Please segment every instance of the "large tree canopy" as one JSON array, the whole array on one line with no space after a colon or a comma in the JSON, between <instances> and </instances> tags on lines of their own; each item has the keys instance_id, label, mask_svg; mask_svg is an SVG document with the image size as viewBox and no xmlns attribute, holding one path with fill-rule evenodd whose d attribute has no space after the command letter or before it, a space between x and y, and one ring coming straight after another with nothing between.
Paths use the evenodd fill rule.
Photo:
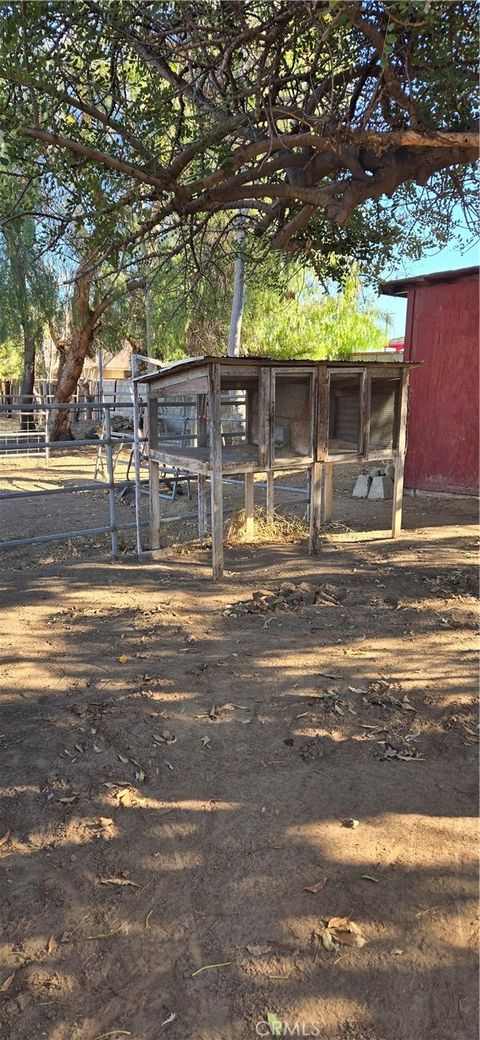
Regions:
<instances>
[{"instance_id":1,"label":"large tree canopy","mask_svg":"<svg viewBox=\"0 0 480 1040\"><path fill-rule=\"evenodd\" d=\"M179 250L203 240L220 212L222 234L241 206L250 238L263 248L328 252L345 249L349 234L368 245L368 231L388 222L384 239L393 234L388 198L405 206L414 198L420 222L425 219L423 204L435 200L435 222L449 221L456 201L469 202L472 166L477 156L476 109L477 5L469 0L382 2L375 0L315 2L255 0L163 3L153 0L52 2L2 4L2 57L0 73L0 118L5 137L2 160L42 178L52 173L63 185L75 184L58 220L87 221L95 198L95 180L101 181L101 206L96 206L95 223L102 228L104 251L122 251L150 238ZM136 211L128 233L118 217L127 207Z\"/></svg>"}]
</instances>

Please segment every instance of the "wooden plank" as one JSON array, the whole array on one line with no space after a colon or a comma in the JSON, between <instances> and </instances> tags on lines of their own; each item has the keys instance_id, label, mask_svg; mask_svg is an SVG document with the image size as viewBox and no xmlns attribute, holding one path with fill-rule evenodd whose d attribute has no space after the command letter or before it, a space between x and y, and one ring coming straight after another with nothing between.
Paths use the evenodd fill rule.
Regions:
<instances>
[{"instance_id":1,"label":"wooden plank","mask_svg":"<svg viewBox=\"0 0 480 1040\"><path fill-rule=\"evenodd\" d=\"M274 517L274 473L272 470L268 470L266 474L266 481L267 485L266 492L266 515L267 523L269 524L273 523Z\"/></svg>"},{"instance_id":2,"label":"wooden plank","mask_svg":"<svg viewBox=\"0 0 480 1040\"><path fill-rule=\"evenodd\" d=\"M158 417L158 402L149 392L148 399L148 444L149 448L157 449L158 445L159 428Z\"/></svg>"},{"instance_id":3,"label":"wooden plank","mask_svg":"<svg viewBox=\"0 0 480 1040\"><path fill-rule=\"evenodd\" d=\"M310 555L317 555L319 547L320 537L322 496L322 485L323 467L321 463L317 462L311 466L310 493L310 528L309 549Z\"/></svg>"},{"instance_id":4,"label":"wooden plank","mask_svg":"<svg viewBox=\"0 0 480 1040\"><path fill-rule=\"evenodd\" d=\"M196 369L189 373L185 371L176 374L172 372L159 373L155 378L148 383L150 396L160 396L164 393L169 395L177 393L181 395L206 392L207 388L207 371L206 367Z\"/></svg>"},{"instance_id":5,"label":"wooden plank","mask_svg":"<svg viewBox=\"0 0 480 1040\"><path fill-rule=\"evenodd\" d=\"M161 464L171 468L177 468L188 471L196 475L201 474L208 475L210 472L210 463L208 460L202 461L197 459L193 456L186 454L177 454L172 450L168 452L150 448L149 451L149 458ZM237 469L242 470L242 464Z\"/></svg>"},{"instance_id":6,"label":"wooden plank","mask_svg":"<svg viewBox=\"0 0 480 1040\"><path fill-rule=\"evenodd\" d=\"M204 539L207 533L208 522L207 515L206 482L206 477L203 475L198 475L197 482L198 514L198 535L200 540Z\"/></svg>"},{"instance_id":7,"label":"wooden plank","mask_svg":"<svg viewBox=\"0 0 480 1040\"><path fill-rule=\"evenodd\" d=\"M275 369L275 374L278 375L296 378L306 375L310 376L315 373L316 364L306 365L299 365L292 370L291 362L289 362L288 366L283 366L277 362ZM291 375L293 371L295 375Z\"/></svg>"},{"instance_id":8,"label":"wooden plank","mask_svg":"<svg viewBox=\"0 0 480 1040\"><path fill-rule=\"evenodd\" d=\"M271 416L271 374L270 369L266 367L261 367L259 374L259 394L258 417L258 466L267 468L270 464L271 459L270 454L271 432L272 423Z\"/></svg>"},{"instance_id":9,"label":"wooden plank","mask_svg":"<svg viewBox=\"0 0 480 1040\"><path fill-rule=\"evenodd\" d=\"M159 464L155 461L149 458L149 504L150 508L149 512L150 524L150 546L151 550L160 548L160 501L159 492L160 488L159 473Z\"/></svg>"},{"instance_id":10,"label":"wooden plank","mask_svg":"<svg viewBox=\"0 0 480 1040\"><path fill-rule=\"evenodd\" d=\"M360 443L360 452L364 461L368 460L369 443L370 433L371 401L371 377L369 372L365 371L362 376L361 399L361 420Z\"/></svg>"},{"instance_id":11,"label":"wooden plank","mask_svg":"<svg viewBox=\"0 0 480 1040\"><path fill-rule=\"evenodd\" d=\"M254 537L255 526L254 521L254 473L246 471L244 475L245 489L245 531L247 539L253 539Z\"/></svg>"},{"instance_id":12,"label":"wooden plank","mask_svg":"<svg viewBox=\"0 0 480 1040\"><path fill-rule=\"evenodd\" d=\"M398 411L399 415L397 456L395 462L395 471L392 510L392 538L397 538L401 530L402 524L403 491L404 481L404 469L406 446L408 399L409 369L403 369L402 382L398 405Z\"/></svg>"},{"instance_id":13,"label":"wooden plank","mask_svg":"<svg viewBox=\"0 0 480 1040\"><path fill-rule=\"evenodd\" d=\"M207 398L206 394L199 394L197 397L197 442L199 447L206 447L208 444L207 409Z\"/></svg>"},{"instance_id":14,"label":"wooden plank","mask_svg":"<svg viewBox=\"0 0 480 1040\"><path fill-rule=\"evenodd\" d=\"M324 461L336 464L346 464L355 462L359 463L362 462L362 456L358 452L354 451L355 452L348 452L336 454L332 452L327 455Z\"/></svg>"},{"instance_id":15,"label":"wooden plank","mask_svg":"<svg viewBox=\"0 0 480 1040\"><path fill-rule=\"evenodd\" d=\"M222 468L221 417L220 386L220 366L216 363L209 365L208 380L208 416L210 447L211 488L211 519L212 541L212 575L214 581L223 578L223 562L224 558L223 543L223 501Z\"/></svg>"},{"instance_id":16,"label":"wooden plank","mask_svg":"<svg viewBox=\"0 0 480 1040\"><path fill-rule=\"evenodd\" d=\"M317 388L317 422L316 445L316 457L317 461L322 461L327 458L328 450L329 407L329 381L328 370L325 368L320 368L318 377Z\"/></svg>"},{"instance_id":17,"label":"wooden plank","mask_svg":"<svg viewBox=\"0 0 480 1040\"><path fill-rule=\"evenodd\" d=\"M333 493L334 471L334 463L329 463L324 465L323 470L323 485L322 490L323 512L323 523L327 524L331 523L333 514Z\"/></svg>"}]
</instances>

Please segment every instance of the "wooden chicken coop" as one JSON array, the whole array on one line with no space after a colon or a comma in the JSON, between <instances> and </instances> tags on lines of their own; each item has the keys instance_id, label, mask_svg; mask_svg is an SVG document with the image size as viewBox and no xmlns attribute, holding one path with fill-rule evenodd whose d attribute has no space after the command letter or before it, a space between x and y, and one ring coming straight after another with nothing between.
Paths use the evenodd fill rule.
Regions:
<instances>
[{"instance_id":1,"label":"wooden chicken coop","mask_svg":"<svg viewBox=\"0 0 480 1040\"><path fill-rule=\"evenodd\" d=\"M210 485L213 578L218 579L223 575L223 478L244 474L246 528L254 536L254 473L267 473L267 519L274 518L274 474L279 471L310 470L310 553L317 553L321 520L329 510L334 465L393 459L395 470L392 516L392 537L400 531L401 521L409 372L412 365L400 363L278 361L261 358L195 357L136 378L148 387L148 442L151 549L160 547L160 476L167 468L196 475L198 483L198 528L201 539L207 532L207 481ZM165 407L177 404L184 417L176 432L165 432Z\"/></svg>"}]
</instances>

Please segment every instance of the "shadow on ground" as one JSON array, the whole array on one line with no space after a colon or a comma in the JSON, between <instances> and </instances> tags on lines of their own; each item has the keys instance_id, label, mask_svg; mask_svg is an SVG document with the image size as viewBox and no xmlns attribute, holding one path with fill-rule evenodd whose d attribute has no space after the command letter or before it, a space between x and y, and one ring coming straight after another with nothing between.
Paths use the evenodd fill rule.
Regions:
<instances>
[{"instance_id":1,"label":"shadow on ground","mask_svg":"<svg viewBox=\"0 0 480 1040\"><path fill-rule=\"evenodd\" d=\"M144 567L89 562L5 572L1 619L4 630L1 731L3 788L0 805L0 857L2 861L3 973L0 977L0 1019L4 1040L91 1040L103 1036L144 1040L244 1040L268 1034L264 1016L274 1011L285 1023L329 1040L470 1040L475 1028L476 771L474 543L471 530L438 529L427 536L327 546L314 563L297 547L228 552L226 580L218 587L209 582L206 556L183 557ZM284 579L337 589L339 602L233 616L258 587L275 588ZM363 948L324 949L320 938L323 921L335 916L353 918L369 941ZM382 740L417 750L415 758L385 760ZM327 883L315 894L306 889L325 877Z\"/></svg>"}]
</instances>

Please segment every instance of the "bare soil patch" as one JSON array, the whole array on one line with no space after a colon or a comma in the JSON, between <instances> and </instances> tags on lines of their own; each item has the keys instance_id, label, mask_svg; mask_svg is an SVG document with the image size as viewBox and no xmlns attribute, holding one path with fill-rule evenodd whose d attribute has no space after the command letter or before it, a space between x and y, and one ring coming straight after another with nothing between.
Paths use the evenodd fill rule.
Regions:
<instances>
[{"instance_id":1,"label":"bare soil patch","mask_svg":"<svg viewBox=\"0 0 480 1040\"><path fill-rule=\"evenodd\" d=\"M476 1034L477 751L476 670L476 533L472 503L405 499L407 529L397 542L333 528L317 560L309 560L304 546L243 546L226 551L226 581L212 585L206 553L172 556L154 564L112 563L93 544L79 557L60 545L2 555L2 670L0 845L2 900L0 1031L5 1040L113 1040L248 1040L267 1034L267 1014L325 1040L468 1040ZM364 525L372 504L350 502L352 473L343 492L339 481L334 521L348 528ZM326 927L331 918L347 918L357 926L366 945L349 945L339 924ZM375 503L376 523L385 528L389 504Z\"/></svg>"}]
</instances>

